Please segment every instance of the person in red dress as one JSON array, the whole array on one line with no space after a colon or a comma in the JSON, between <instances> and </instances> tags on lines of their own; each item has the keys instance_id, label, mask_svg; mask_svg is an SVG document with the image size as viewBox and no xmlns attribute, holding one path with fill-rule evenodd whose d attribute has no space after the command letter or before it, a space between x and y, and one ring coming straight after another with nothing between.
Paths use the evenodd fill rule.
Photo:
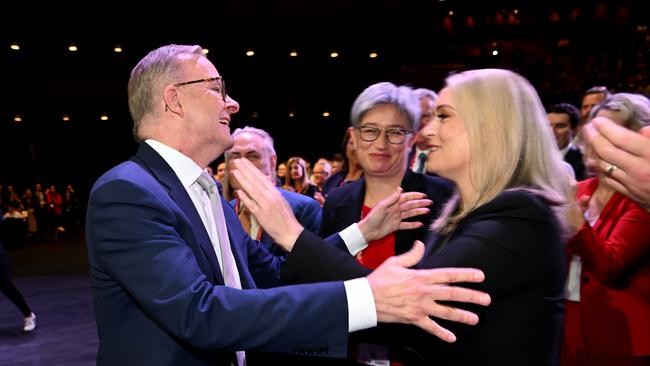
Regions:
<instances>
[{"instance_id":1,"label":"person in red dress","mask_svg":"<svg viewBox=\"0 0 650 366\"><path fill-rule=\"evenodd\" d=\"M588 142L586 166L596 176L578 183L575 203L568 223L578 231L567 244L572 257L570 273L567 284L568 294L564 341L561 362L563 366L583 365L605 366L650 365L650 213L643 207L608 184L606 178L612 175L617 168L613 164L603 169L596 161L592 147ZM608 119L633 131L637 131L650 124L650 100L638 94L619 93L593 109L597 119Z\"/></svg>"}]
</instances>

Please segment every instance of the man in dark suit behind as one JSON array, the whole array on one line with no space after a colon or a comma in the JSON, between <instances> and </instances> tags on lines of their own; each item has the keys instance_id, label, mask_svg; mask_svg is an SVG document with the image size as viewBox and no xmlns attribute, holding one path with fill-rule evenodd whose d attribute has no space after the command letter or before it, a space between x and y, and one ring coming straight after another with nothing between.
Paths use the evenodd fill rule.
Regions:
<instances>
[{"instance_id":1,"label":"man in dark suit behind","mask_svg":"<svg viewBox=\"0 0 650 366\"><path fill-rule=\"evenodd\" d=\"M422 135L421 130L431 121L435 118L435 102L437 98L437 94L431 90L423 88L418 88L413 91L414 95L418 98L421 110L419 129L416 133L414 139L414 143L408 156L408 168L414 172L429 175L435 175L426 171L426 163L430 150L428 144L427 138Z\"/></svg>"},{"instance_id":2,"label":"man in dark suit behind","mask_svg":"<svg viewBox=\"0 0 650 366\"><path fill-rule=\"evenodd\" d=\"M453 340L453 336L430 319L429 315L472 323L477 321L476 315L438 305L436 299L488 303L487 295L459 288L450 289L445 283L457 281L481 281L483 276L476 270L415 271L407 269L421 258L422 246L404 256L393 258L369 276L349 281L256 290L256 278L273 278L279 269L279 261L261 245L245 234L234 212L223 198L217 197L204 169L232 145L229 127L231 117L240 107L225 91L222 78L199 46L168 45L150 52L132 71L128 89L130 111L134 121L134 134L141 145L135 156L107 172L95 183L89 198L87 218L87 245L99 340L98 365L245 365L245 355L235 351L254 350L334 357L345 357L348 332L375 326L378 321L413 323L447 340ZM360 232L370 235L369 227L380 227L369 219L359 225ZM409 281L403 281L404 274L410 274Z\"/></svg>"},{"instance_id":3,"label":"man in dark suit behind","mask_svg":"<svg viewBox=\"0 0 650 366\"><path fill-rule=\"evenodd\" d=\"M565 160L573 169L577 182L586 179L585 167L583 160L583 156L579 148L572 143L578 126L580 121L580 111L573 105L566 103L560 103L552 106L547 112L547 116L556 139L557 144Z\"/></svg>"}]
</instances>

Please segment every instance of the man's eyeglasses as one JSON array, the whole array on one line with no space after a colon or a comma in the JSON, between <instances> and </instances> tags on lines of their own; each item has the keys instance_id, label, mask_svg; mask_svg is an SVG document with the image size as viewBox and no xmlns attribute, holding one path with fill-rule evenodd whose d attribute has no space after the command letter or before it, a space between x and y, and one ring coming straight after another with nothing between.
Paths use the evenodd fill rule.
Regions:
<instances>
[{"instance_id":1,"label":"man's eyeglasses","mask_svg":"<svg viewBox=\"0 0 650 366\"><path fill-rule=\"evenodd\" d=\"M378 139L382 131L384 131L385 138L389 143L398 145L403 143L408 135L414 133L411 131L399 128L395 128L381 129L371 126L359 126L354 128L359 131L360 139L367 142L372 142Z\"/></svg>"},{"instance_id":2,"label":"man's eyeglasses","mask_svg":"<svg viewBox=\"0 0 650 366\"><path fill-rule=\"evenodd\" d=\"M221 76L217 77L201 79L200 79L184 82L173 84L173 85L177 87L187 85L204 82L210 82L220 80L221 82L220 89L220 93L225 103L227 97L227 93L224 80Z\"/></svg>"}]
</instances>

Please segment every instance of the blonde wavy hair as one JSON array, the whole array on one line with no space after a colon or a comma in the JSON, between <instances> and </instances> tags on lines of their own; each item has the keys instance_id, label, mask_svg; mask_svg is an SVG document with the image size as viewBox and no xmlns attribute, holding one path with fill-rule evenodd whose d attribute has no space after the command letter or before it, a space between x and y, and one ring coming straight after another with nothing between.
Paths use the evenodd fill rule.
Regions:
<instances>
[{"instance_id":1,"label":"blonde wavy hair","mask_svg":"<svg viewBox=\"0 0 650 366\"><path fill-rule=\"evenodd\" d=\"M561 226L565 223L565 212L571 188L571 179L563 165L563 161L547 119L545 111L535 90L525 78L509 70L495 69L483 69L464 72L447 77L446 84L454 101L455 107L467 133L470 151L470 180L478 193L465 205L472 208L466 212L454 214L460 199L457 194L449 201L438 220L432 226L434 230L445 233L453 230L459 220L473 210L492 200L505 190L527 190L544 198L552 206Z\"/></svg>"}]
</instances>

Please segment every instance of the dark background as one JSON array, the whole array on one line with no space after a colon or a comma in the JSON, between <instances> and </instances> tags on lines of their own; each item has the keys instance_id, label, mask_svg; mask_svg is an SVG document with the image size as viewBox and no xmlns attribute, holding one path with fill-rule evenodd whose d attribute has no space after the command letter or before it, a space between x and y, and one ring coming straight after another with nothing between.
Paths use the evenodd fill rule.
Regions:
<instances>
[{"instance_id":1,"label":"dark background","mask_svg":"<svg viewBox=\"0 0 650 366\"><path fill-rule=\"evenodd\" d=\"M615 90L649 93L650 37L647 12L641 10L641 1L420 1L262 1L245 0L226 2L177 1L173 3L94 3L78 7L59 2L45 5L28 2L0 5L0 185L14 184L20 192L36 183L57 184L60 192L70 182L84 198L95 179L110 167L130 157L135 151L125 89L131 69L148 51L167 43L199 44L211 51L207 54L227 81L228 92L241 104L241 112L233 118L232 128L250 125L268 130L275 139L280 161L297 154L312 160L337 152L348 121L349 108L359 92L372 83L385 81L440 90L448 73L473 68L496 67L514 69L532 81L546 106L564 100L578 105L583 91L592 85L606 85ZM68 43L75 43L80 49L74 53L67 51ZM10 50L10 42L19 42L21 51ZM116 43L125 49L122 53L112 52ZM299 58L288 57L291 49L299 51ZM255 50L255 57L244 56L249 47ZM335 60L328 56L334 49L341 55ZM367 57L372 50L380 54L375 60ZM98 119L103 112L109 116L108 122ZM61 119L65 113L72 119L66 123ZM14 122L15 115L20 115L23 122Z\"/></svg>"}]
</instances>

